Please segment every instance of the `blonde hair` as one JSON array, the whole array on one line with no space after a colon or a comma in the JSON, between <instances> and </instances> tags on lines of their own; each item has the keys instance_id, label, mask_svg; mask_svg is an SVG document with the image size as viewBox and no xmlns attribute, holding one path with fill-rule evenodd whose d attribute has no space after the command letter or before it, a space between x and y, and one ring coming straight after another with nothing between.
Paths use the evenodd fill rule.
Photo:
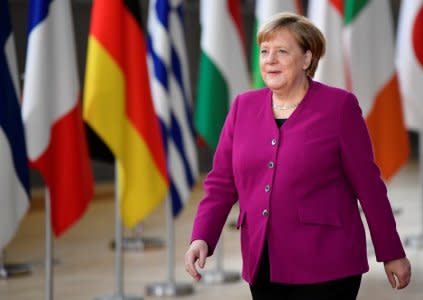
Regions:
<instances>
[{"instance_id":1,"label":"blonde hair","mask_svg":"<svg viewBox=\"0 0 423 300\"><path fill-rule=\"evenodd\" d=\"M257 41L260 46L262 42L272 39L277 32L281 29L284 28L290 31L293 36L304 53L309 50L312 54L312 57L310 65L306 71L307 76L313 77L318 66L318 62L325 52L325 39L321 31L305 17L293 13L283 12L270 17L260 28L257 34Z\"/></svg>"}]
</instances>

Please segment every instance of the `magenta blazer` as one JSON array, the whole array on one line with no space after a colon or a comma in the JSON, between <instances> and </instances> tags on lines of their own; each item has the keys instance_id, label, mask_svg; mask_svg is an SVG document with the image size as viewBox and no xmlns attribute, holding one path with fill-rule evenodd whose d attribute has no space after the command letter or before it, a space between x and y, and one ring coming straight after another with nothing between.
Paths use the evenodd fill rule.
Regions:
<instances>
[{"instance_id":1,"label":"magenta blazer","mask_svg":"<svg viewBox=\"0 0 423 300\"><path fill-rule=\"evenodd\" d=\"M243 265L242 275L247 282L254 283L263 247L266 240L268 244L271 281L294 284L316 283L368 272L365 231L360 216L357 199L359 200L369 226L377 261L386 261L406 257L399 237L385 186L374 160L370 138L356 98L351 93L310 80L310 86L303 100L280 129L276 124L272 110L271 91L267 88L247 92L239 95L235 100L225 122L214 158L213 167L204 182L205 195L199 205L193 227L192 240L205 240L209 247L208 256L212 254L232 206L238 199L240 211L237 225L240 230Z\"/></svg>"}]
</instances>

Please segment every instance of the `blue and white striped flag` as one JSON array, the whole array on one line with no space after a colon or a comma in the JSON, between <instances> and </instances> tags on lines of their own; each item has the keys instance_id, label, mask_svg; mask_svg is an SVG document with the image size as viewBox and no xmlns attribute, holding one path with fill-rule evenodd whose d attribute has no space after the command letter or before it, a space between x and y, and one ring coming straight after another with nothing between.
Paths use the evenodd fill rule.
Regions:
<instances>
[{"instance_id":1,"label":"blue and white striped flag","mask_svg":"<svg viewBox=\"0 0 423 300\"><path fill-rule=\"evenodd\" d=\"M1 194L0 199L0 253L13 237L19 225L29 206L29 183L28 166L23 126L20 106L18 101L19 97L19 87L17 63L8 6L8 2L4 0L0 0L0 109L0 190Z\"/></svg>"},{"instance_id":2,"label":"blue and white striped flag","mask_svg":"<svg viewBox=\"0 0 423 300\"><path fill-rule=\"evenodd\" d=\"M185 45L183 14L183 0L150 0L148 26L148 57L152 92L155 109L160 121L166 151L168 172L171 184L170 191L174 217L178 214L188 200L193 186L198 176L198 162L192 118L192 106L189 81L188 64Z\"/></svg>"}]
</instances>

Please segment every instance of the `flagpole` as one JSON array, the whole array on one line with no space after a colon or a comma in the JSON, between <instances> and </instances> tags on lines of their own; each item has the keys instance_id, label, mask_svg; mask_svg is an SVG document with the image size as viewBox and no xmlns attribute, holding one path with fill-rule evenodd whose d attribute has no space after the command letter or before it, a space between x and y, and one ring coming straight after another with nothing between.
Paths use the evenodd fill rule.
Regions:
<instances>
[{"instance_id":1,"label":"flagpole","mask_svg":"<svg viewBox=\"0 0 423 300\"><path fill-rule=\"evenodd\" d=\"M51 225L52 224L51 219L51 204L49 191L46 186L45 193L45 300L51 300L54 298L53 281L53 270L52 266L53 246L52 234Z\"/></svg>"},{"instance_id":2,"label":"flagpole","mask_svg":"<svg viewBox=\"0 0 423 300\"><path fill-rule=\"evenodd\" d=\"M122 243L122 232L123 230L120 217L120 206L119 195L118 172L118 167L116 162L115 167L115 226L115 240L116 244L115 261L115 272L116 294L117 298L123 298L124 291L123 284L123 266Z\"/></svg>"},{"instance_id":3,"label":"flagpole","mask_svg":"<svg viewBox=\"0 0 423 300\"><path fill-rule=\"evenodd\" d=\"M143 297L131 296L124 296L123 262L122 239L123 234L123 230L121 221L120 210L119 191L118 168L118 163L119 162L115 161L115 191L114 195L115 201L115 290L115 294L113 295L100 296L95 298L97 300L143 300Z\"/></svg>"},{"instance_id":4,"label":"flagpole","mask_svg":"<svg viewBox=\"0 0 423 300\"><path fill-rule=\"evenodd\" d=\"M172 208L172 202L171 198L167 195L166 202L166 220L167 242L167 258L168 276L167 281L163 282L155 283L148 285L146 289L148 296L165 297L182 296L189 295L193 293L193 288L192 284L184 283L175 283L175 262L174 258L175 254L175 242L174 231L175 227L174 224L174 220Z\"/></svg>"},{"instance_id":5,"label":"flagpole","mask_svg":"<svg viewBox=\"0 0 423 300\"><path fill-rule=\"evenodd\" d=\"M422 249L423 247L423 189L421 189L421 200L420 198L421 206L421 212L420 219L421 225L420 232L418 235L409 237L405 239L405 245L411 248L418 249ZM423 133L422 128L419 132L419 156L418 154L419 160L419 171L420 179L419 177L420 186L423 187L423 136L422 131Z\"/></svg>"}]
</instances>

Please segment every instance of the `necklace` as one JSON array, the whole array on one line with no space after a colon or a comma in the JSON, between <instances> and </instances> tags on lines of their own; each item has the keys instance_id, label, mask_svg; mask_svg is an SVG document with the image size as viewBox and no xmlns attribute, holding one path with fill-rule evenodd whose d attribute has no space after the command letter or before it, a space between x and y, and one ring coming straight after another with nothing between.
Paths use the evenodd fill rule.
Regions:
<instances>
[{"instance_id":1,"label":"necklace","mask_svg":"<svg viewBox=\"0 0 423 300\"><path fill-rule=\"evenodd\" d=\"M298 103L296 103L289 105L283 105L275 103L272 104L273 108L273 109L281 111L290 110L295 108L299 105L299 101Z\"/></svg>"}]
</instances>

